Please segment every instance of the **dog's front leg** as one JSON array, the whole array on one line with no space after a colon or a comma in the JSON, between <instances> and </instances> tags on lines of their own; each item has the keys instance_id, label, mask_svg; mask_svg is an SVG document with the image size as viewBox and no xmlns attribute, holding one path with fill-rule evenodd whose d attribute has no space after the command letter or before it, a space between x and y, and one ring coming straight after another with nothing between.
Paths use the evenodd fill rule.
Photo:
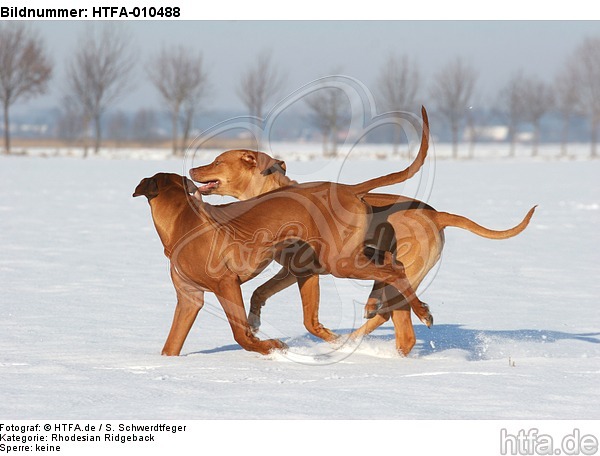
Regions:
<instances>
[{"instance_id":1,"label":"dog's front leg","mask_svg":"<svg viewBox=\"0 0 600 456\"><path fill-rule=\"evenodd\" d=\"M261 324L261 309L265 304L267 299L279 292L295 283L296 283L296 277L292 275L286 267L283 267L276 275L260 286L253 292L250 302L250 310L248 316L248 321L253 334L257 333Z\"/></svg>"},{"instance_id":2,"label":"dog's front leg","mask_svg":"<svg viewBox=\"0 0 600 456\"><path fill-rule=\"evenodd\" d=\"M382 282L375 282L373 286L372 290L369 295L367 302L364 307L364 318L369 319L373 318L377 313L378 309L381 307L382 303L383 290L386 286L386 284Z\"/></svg>"},{"instance_id":3,"label":"dog's front leg","mask_svg":"<svg viewBox=\"0 0 600 456\"><path fill-rule=\"evenodd\" d=\"M369 334L383 324L389 320L392 313L389 312L381 314L377 314L373 317L365 322L362 326L351 333L349 337L351 340L360 339L365 336Z\"/></svg>"},{"instance_id":4,"label":"dog's front leg","mask_svg":"<svg viewBox=\"0 0 600 456\"><path fill-rule=\"evenodd\" d=\"M221 279L217 287L213 290L222 306L230 324L236 342L245 349L249 351L255 351L263 354L267 354L276 349L285 349L286 345L277 339L261 340L254 336L248 322L245 311L239 280L236 276L234 279Z\"/></svg>"},{"instance_id":5,"label":"dog's front leg","mask_svg":"<svg viewBox=\"0 0 600 456\"><path fill-rule=\"evenodd\" d=\"M171 356L178 356L181 350L187 336L198 314L204 303L204 291L192 285L185 283L181 277L172 269L171 275L177 294L177 304L171 328L168 336L162 351L162 355Z\"/></svg>"},{"instance_id":6,"label":"dog's front leg","mask_svg":"<svg viewBox=\"0 0 600 456\"><path fill-rule=\"evenodd\" d=\"M330 342L336 340L339 336L321 324L318 317L320 297L319 278L318 273L313 275L298 277L297 279L301 295L303 310L304 324L307 330L312 334L326 341Z\"/></svg>"}]
</instances>

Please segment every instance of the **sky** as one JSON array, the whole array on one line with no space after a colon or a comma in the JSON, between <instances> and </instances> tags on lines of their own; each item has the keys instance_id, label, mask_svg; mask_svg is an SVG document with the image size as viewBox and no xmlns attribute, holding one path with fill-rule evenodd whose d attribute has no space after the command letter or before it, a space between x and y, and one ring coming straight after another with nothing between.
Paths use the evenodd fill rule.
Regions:
<instances>
[{"instance_id":1,"label":"sky","mask_svg":"<svg viewBox=\"0 0 600 456\"><path fill-rule=\"evenodd\" d=\"M477 21L422 21L418 20L400 21L310 20L306 21L272 20L265 21L201 20L179 20L175 21L119 21L119 26L125 29L131 38L130 44L138 57L132 90L122 97L117 108L134 111L140 108L160 109L160 99L147 78L144 68L161 48L181 44L202 52L211 85L209 102L210 109L239 110L242 106L236 91L241 75L261 51L271 51L272 60L286 77L283 93L288 93L320 77L338 72L357 78L375 92L377 77L389 54L407 55L417 63L423 79L420 97L426 104L431 78L450 60L460 57L475 68L478 74L477 103L488 104L497 97L498 92L516 72L522 71L527 75L536 75L550 83L571 52L588 36L600 36L600 21ZM95 21L30 21L31 27L37 30L46 43L55 65L54 76L48 94L14 108L47 107L57 105L64 91L64 70L82 37L93 27L103 26Z\"/></svg>"}]
</instances>

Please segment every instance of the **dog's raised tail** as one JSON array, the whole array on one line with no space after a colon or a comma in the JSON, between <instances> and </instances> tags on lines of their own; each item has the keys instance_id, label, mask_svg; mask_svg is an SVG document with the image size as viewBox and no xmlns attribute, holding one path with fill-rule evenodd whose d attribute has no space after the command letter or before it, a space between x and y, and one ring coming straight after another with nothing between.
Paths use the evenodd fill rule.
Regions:
<instances>
[{"instance_id":1,"label":"dog's raised tail","mask_svg":"<svg viewBox=\"0 0 600 456\"><path fill-rule=\"evenodd\" d=\"M514 227L506 230L492 230L484 227L463 216L442 212L438 212L434 213L436 222L440 230L447 227L456 227L464 229L483 237L491 239L506 239L517 235L523 231L528 225L532 217L537 206L533 206L529 211L521 222Z\"/></svg>"},{"instance_id":2,"label":"dog's raised tail","mask_svg":"<svg viewBox=\"0 0 600 456\"><path fill-rule=\"evenodd\" d=\"M414 161L404 170L379 177L357 184L353 186L358 196L361 196L376 188L396 184L407 180L416 174L423 164L427 155L429 144L429 124L426 110L423 105L421 110L423 121L421 143L419 151Z\"/></svg>"}]
</instances>

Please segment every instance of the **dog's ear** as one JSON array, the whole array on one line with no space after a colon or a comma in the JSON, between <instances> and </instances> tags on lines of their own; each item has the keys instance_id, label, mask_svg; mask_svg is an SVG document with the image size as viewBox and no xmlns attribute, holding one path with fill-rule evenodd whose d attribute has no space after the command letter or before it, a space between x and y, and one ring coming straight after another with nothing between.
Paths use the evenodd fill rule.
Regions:
<instances>
[{"instance_id":1,"label":"dog's ear","mask_svg":"<svg viewBox=\"0 0 600 456\"><path fill-rule=\"evenodd\" d=\"M257 153L252 151L246 150L242 153L241 159L248 167L253 168L257 166Z\"/></svg>"},{"instance_id":2,"label":"dog's ear","mask_svg":"<svg viewBox=\"0 0 600 456\"><path fill-rule=\"evenodd\" d=\"M286 165L284 161L282 160L278 160L272 159L267 168L262 171L261 174L262 175L266 176L272 174L276 172L279 172L285 176L286 172Z\"/></svg>"},{"instance_id":3,"label":"dog's ear","mask_svg":"<svg viewBox=\"0 0 600 456\"><path fill-rule=\"evenodd\" d=\"M190 194L194 194L198 189L198 188L191 179L190 179L186 177L184 179L184 186L186 190L186 192Z\"/></svg>"},{"instance_id":4,"label":"dog's ear","mask_svg":"<svg viewBox=\"0 0 600 456\"><path fill-rule=\"evenodd\" d=\"M149 178L145 178L139 183L134 192L132 196L134 197L141 196L146 196L150 200L158 195L158 186L156 181L154 177Z\"/></svg>"}]
</instances>

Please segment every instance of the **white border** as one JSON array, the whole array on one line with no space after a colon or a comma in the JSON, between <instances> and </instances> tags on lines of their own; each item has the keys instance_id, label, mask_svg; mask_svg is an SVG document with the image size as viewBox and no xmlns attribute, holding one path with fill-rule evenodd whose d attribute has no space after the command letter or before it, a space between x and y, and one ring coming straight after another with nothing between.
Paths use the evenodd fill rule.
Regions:
<instances>
[{"instance_id":1,"label":"white border","mask_svg":"<svg viewBox=\"0 0 600 456\"><path fill-rule=\"evenodd\" d=\"M486 2L479 0L459 0L449 1L439 0L400 1L381 0L359 1L343 0L328 1L318 0L304 0L300 2L283 2L279 0L237 0L221 2L192 2L181 0L154 0L150 1L132 0L121 0L117 2L96 1L26 0L8 1L2 5L11 7L46 8L139 7L161 6L180 7L182 15L177 20L599 20L600 16L592 2L582 0L535 2L508 0L501 2Z\"/></svg>"}]
</instances>

